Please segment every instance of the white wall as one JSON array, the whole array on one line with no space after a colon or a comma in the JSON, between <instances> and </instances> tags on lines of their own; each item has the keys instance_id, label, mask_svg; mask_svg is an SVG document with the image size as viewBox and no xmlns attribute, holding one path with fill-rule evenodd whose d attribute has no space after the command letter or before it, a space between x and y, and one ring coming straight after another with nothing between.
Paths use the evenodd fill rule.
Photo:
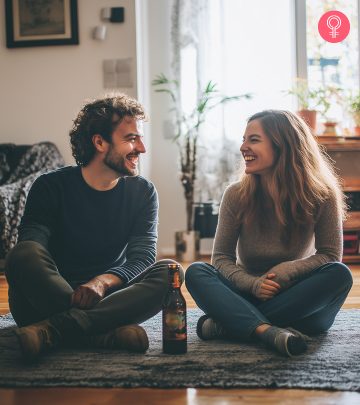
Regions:
<instances>
[{"instance_id":1,"label":"white wall","mask_svg":"<svg viewBox=\"0 0 360 405\"><path fill-rule=\"evenodd\" d=\"M134 58L134 77L136 73L136 45L135 0L78 0L80 45L7 49L5 43L5 27L0 31L0 103L1 107L0 136L0 143L11 142L25 144L48 140L55 143L65 158L67 164L74 164L69 143L68 131L85 98L96 97L104 92L103 86L102 63L103 59ZM158 251L160 255L174 254L174 231L185 229L185 200L179 179L178 164L178 156L175 145L164 137L163 122L168 118L169 100L163 95L155 93L151 87L151 81L159 72L170 73L170 22L171 0L137 0L144 14L138 18L138 38L142 40L144 48L139 50L141 57L137 72L141 81L140 98L150 115L150 123L146 125L145 140L148 152L143 160L142 173L155 183L159 193L160 203L160 218ZM125 6L125 22L121 24L105 23L108 29L106 41L98 41L91 39L92 28L100 23L100 9L107 6ZM137 97L136 80L133 88L120 89L128 94ZM4 21L4 1L0 0L0 21Z\"/></svg>"},{"instance_id":2,"label":"white wall","mask_svg":"<svg viewBox=\"0 0 360 405\"><path fill-rule=\"evenodd\" d=\"M71 125L82 104L84 99L96 97L105 91L103 86L102 63L103 59L134 58L133 74L136 74L135 0L78 0L79 31L80 45L55 46L6 49L5 30L4 1L0 0L0 19L2 28L0 34L0 103L1 107L0 142L31 143L47 140L55 143L65 158L67 164L73 164L68 134ZM91 36L93 27L102 23L100 17L100 9L107 6L125 6L125 23L105 23L108 29L106 41L93 40ZM135 87L121 90L133 96L137 93L135 79Z\"/></svg>"},{"instance_id":3,"label":"white wall","mask_svg":"<svg viewBox=\"0 0 360 405\"><path fill-rule=\"evenodd\" d=\"M174 231L186 229L185 200L179 177L178 155L176 147L171 140L164 138L164 122L169 116L169 100L165 94L156 93L153 89L149 89L151 121L150 125L151 135L151 168L150 175L159 192L160 206L159 241L158 248L159 254L164 255L174 254ZM144 0L147 5L148 19L149 81L160 73L170 74L170 38L171 0Z\"/></svg>"}]
</instances>

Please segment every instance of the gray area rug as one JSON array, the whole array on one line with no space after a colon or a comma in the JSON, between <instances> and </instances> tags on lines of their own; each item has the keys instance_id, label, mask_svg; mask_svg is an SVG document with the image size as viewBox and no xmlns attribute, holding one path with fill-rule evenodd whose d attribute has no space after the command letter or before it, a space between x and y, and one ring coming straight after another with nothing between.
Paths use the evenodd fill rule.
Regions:
<instances>
[{"instance_id":1,"label":"gray area rug","mask_svg":"<svg viewBox=\"0 0 360 405\"><path fill-rule=\"evenodd\" d=\"M36 365L24 366L19 360L17 346L11 330L14 326L14 322L10 315L0 317L0 387L44 387L57 386L98 387L155 387L164 388L187 387L210 387L233 388L258 387L267 388L298 388L360 391L360 310L344 310L340 312L334 325L329 332L310 340L308 352L302 356L289 359L269 351L260 345L220 341L204 342L198 339L195 332L196 321L201 314L201 310L189 310L188 315L189 332L188 341L188 353L184 355L164 355L161 350L161 319L160 314L143 324L149 335L150 349L146 354L132 354L121 352L92 350L78 351L68 349L54 352L42 358Z\"/></svg>"}]
</instances>

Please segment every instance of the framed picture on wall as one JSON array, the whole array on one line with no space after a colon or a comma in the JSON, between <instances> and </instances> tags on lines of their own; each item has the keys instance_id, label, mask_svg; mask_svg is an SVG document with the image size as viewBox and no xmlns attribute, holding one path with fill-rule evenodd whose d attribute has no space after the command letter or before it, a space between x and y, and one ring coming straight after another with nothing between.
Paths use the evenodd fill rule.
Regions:
<instances>
[{"instance_id":1,"label":"framed picture on wall","mask_svg":"<svg viewBox=\"0 0 360 405\"><path fill-rule=\"evenodd\" d=\"M59 45L73 45L79 43L78 29L77 0L5 0L6 28L6 42L8 48Z\"/></svg>"}]
</instances>

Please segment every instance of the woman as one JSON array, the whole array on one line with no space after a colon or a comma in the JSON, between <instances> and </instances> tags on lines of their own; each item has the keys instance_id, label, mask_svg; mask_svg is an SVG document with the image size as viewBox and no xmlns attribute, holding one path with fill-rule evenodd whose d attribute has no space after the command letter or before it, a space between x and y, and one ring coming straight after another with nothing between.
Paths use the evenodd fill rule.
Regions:
<instances>
[{"instance_id":1,"label":"woman","mask_svg":"<svg viewBox=\"0 0 360 405\"><path fill-rule=\"evenodd\" d=\"M204 340L230 337L240 340L258 339L268 346L287 356L298 355L306 350L305 334L315 334L323 332L330 328L352 285L352 277L349 269L340 262L342 255L342 224L346 210L343 193L329 160L320 150L308 127L300 118L288 111L267 110L253 115L248 121L240 150L246 163L240 181L227 187L222 200L212 256L212 265L199 262L191 264L186 273L186 285L197 304L206 314L198 320L197 335Z\"/></svg>"}]
</instances>

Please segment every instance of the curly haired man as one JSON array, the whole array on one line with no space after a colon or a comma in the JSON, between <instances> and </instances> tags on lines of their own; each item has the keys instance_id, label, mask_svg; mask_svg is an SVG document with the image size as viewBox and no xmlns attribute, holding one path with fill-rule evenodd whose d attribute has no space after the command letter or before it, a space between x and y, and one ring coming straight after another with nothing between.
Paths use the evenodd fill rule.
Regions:
<instances>
[{"instance_id":1,"label":"curly haired man","mask_svg":"<svg viewBox=\"0 0 360 405\"><path fill-rule=\"evenodd\" d=\"M63 345L86 345L142 352L146 351L149 345L146 332L139 324L159 312L167 289L167 265L172 260L163 260L155 263L158 214L158 199L156 189L151 182L138 175L139 156L145 151L142 133L142 123L146 117L141 104L123 93L89 102L82 109L75 120L70 133L72 152L77 165L65 167L40 176L30 190L20 228L18 243L8 255L6 263L6 275L9 285L9 303L12 314L18 326L16 332L24 359L32 362L43 353Z\"/></svg>"}]
</instances>

